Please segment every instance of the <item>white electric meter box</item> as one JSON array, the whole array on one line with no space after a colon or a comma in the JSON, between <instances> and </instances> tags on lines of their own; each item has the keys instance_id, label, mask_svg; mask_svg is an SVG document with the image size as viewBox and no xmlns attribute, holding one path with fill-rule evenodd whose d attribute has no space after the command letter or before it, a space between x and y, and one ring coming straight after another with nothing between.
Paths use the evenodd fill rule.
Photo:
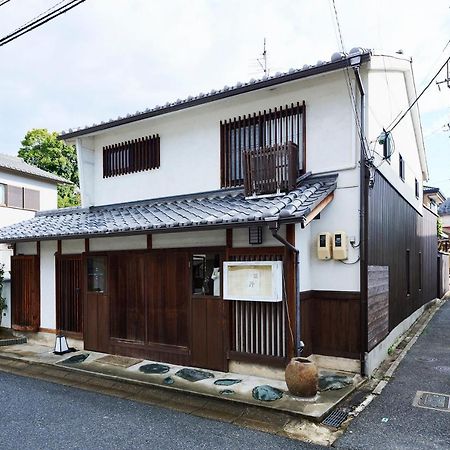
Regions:
<instances>
[{"instance_id":1,"label":"white electric meter box","mask_svg":"<svg viewBox=\"0 0 450 450\"><path fill-rule=\"evenodd\" d=\"M327 260L331 259L332 255L332 240L331 233L328 232L324 232L319 234L317 240L317 255L318 259L323 260Z\"/></svg>"},{"instance_id":2,"label":"white electric meter box","mask_svg":"<svg viewBox=\"0 0 450 450\"><path fill-rule=\"evenodd\" d=\"M333 234L333 250L332 248L333 255L333 259L338 260L346 260L348 257L348 239L347 234L343 231L338 231Z\"/></svg>"},{"instance_id":3,"label":"white electric meter box","mask_svg":"<svg viewBox=\"0 0 450 450\"><path fill-rule=\"evenodd\" d=\"M283 261L240 261L238 262L223 262L223 299L228 300L252 301L267 302L281 302L283 298Z\"/></svg>"}]
</instances>

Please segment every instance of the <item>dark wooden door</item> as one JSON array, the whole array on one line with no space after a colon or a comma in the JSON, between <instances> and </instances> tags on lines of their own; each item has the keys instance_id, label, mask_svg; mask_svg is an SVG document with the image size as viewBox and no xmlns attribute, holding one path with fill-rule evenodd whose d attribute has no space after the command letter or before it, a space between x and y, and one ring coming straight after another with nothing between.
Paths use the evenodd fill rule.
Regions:
<instances>
[{"instance_id":1,"label":"dark wooden door","mask_svg":"<svg viewBox=\"0 0 450 450\"><path fill-rule=\"evenodd\" d=\"M56 324L59 331L81 334L83 330L83 309L82 284L83 280L82 273L82 255L57 255L56 260Z\"/></svg>"},{"instance_id":2,"label":"dark wooden door","mask_svg":"<svg viewBox=\"0 0 450 450\"><path fill-rule=\"evenodd\" d=\"M222 255L216 252L201 252L191 255L190 269L191 287L191 327L192 331L191 350L192 365L209 369L227 371L227 364L225 344L225 305L221 293L221 285L218 293L214 291L214 284L211 279L211 271L213 267L221 267ZM199 270L198 262L205 267L196 275Z\"/></svg>"},{"instance_id":3,"label":"dark wooden door","mask_svg":"<svg viewBox=\"0 0 450 450\"><path fill-rule=\"evenodd\" d=\"M86 275L85 279L86 290L84 308L84 349L108 353L110 348L109 343L110 338L109 297L109 291L107 274L108 268L108 258L105 256L86 256L84 266Z\"/></svg>"},{"instance_id":4,"label":"dark wooden door","mask_svg":"<svg viewBox=\"0 0 450 450\"><path fill-rule=\"evenodd\" d=\"M17 330L28 331L38 331L40 326L40 273L39 256L33 255L11 256L11 288L12 310L12 328Z\"/></svg>"}]
</instances>

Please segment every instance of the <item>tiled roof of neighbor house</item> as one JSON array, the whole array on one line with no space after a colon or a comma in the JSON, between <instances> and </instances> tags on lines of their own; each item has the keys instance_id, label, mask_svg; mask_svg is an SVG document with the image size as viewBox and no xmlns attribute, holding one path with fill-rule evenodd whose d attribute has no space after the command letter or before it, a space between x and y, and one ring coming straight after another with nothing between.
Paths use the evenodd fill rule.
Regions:
<instances>
[{"instance_id":1,"label":"tiled roof of neighbor house","mask_svg":"<svg viewBox=\"0 0 450 450\"><path fill-rule=\"evenodd\" d=\"M438 214L441 216L450 215L450 198L448 198L439 206L438 210Z\"/></svg>"},{"instance_id":2,"label":"tiled roof of neighbor house","mask_svg":"<svg viewBox=\"0 0 450 450\"><path fill-rule=\"evenodd\" d=\"M441 190L438 187L426 186L424 184L423 188L423 192L426 194L438 193Z\"/></svg>"},{"instance_id":3,"label":"tiled roof of neighbor house","mask_svg":"<svg viewBox=\"0 0 450 450\"><path fill-rule=\"evenodd\" d=\"M20 157L4 154L0 154L0 169L4 169L11 172L17 172L26 176L42 179L52 183L60 183L71 184L71 182L61 177L43 170L37 167L27 163Z\"/></svg>"},{"instance_id":4,"label":"tiled roof of neighbor house","mask_svg":"<svg viewBox=\"0 0 450 450\"><path fill-rule=\"evenodd\" d=\"M312 65L305 64L302 68L298 69L291 68L286 72L278 72L272 76L265 76L258 80L252 79L247 82L238 82L233 86L226 86L218 90L214 89L207 93L201 93L195 96L189 96L185 99L179 99L173 102L167 102L164 106L157 105L153 108L148 108L143 111L137 111L132 114L128 114L124 117L112 118L105 122L96 123L61 132L60 138L65 139L70 139L75 137L97 132L106 129L149 118L191 107L240 94L307 77L344 68L351 65L352 58L361 56L361 62L369 61L371 54L371 50L356 47L351 49L348 54L337 52L332 55L330 61L325 61L319 60L316 64Z\"/></svg>"},{"instance_id":5,"label":"tiled roof of neighbor house","mask_svg":"<svg viewBox=\"0 0 450 450\"><path fill-rule=\"evenodd\" d=\"M86 208L69 208L58 210L38 212L34 218L0 229L0 242L9 242L51 239L91 237L109 235L171 231L179 231L183 229L195 229L243 225L260 224L270 220L277 220L289 222L299 221L306 216L324 199L335 190L337 174L325 176L310 176L302 181L295 190L279 196L267 197L245 198L242 189L234 189L150 200Z\"/></svg>"}]
</instances>

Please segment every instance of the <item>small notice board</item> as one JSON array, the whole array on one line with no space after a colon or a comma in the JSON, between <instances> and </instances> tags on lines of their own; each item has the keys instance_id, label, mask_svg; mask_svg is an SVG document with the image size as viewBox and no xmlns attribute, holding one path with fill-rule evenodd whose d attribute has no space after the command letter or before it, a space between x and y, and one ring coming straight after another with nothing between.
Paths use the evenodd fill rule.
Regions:
<instances>
[{"instance_id":1,"label":"small notice board","mask_svg":"<svg viewBox=\"0 0 450 450\"><path fill-rule=\"evenodd\" d=\"M282 301L283 295L283 265L282 261L257 261L251 262L249 261L241 262L224 262L223 297L226 300L256 301L271 302L278 302Z\"/></svg>"}]
</instances>

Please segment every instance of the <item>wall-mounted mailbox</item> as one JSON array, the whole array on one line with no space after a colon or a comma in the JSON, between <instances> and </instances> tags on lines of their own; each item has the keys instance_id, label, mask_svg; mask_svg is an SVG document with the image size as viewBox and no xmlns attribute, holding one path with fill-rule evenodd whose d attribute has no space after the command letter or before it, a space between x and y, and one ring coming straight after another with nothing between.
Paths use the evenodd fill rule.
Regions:
<instances>
[{"instance_id":1,"label":"wall-mounted mailbox","mask_svg":"<svg viewBox=\"0 0 450 450\"><path fill-rule=\"evenodd\" d=\"M332 240L331 233L328 232L324 232L319 234L317 240L317 255L318 259L323 260L327 260L331 259L332 255Z\"/></svg>"},{"instance_id":2,"label":"wall-mounted mailbox","mask_svg":"<svg viewBox=\"0 0 450 450\"><path fill-rule=\"evenodd\" d=\"M348 257L348 239L347 234L343 231L338 231L333 234L333 246L332 250L333 254L333 259L338 260L346 260Z\"/></svg>"}]
</instances>

